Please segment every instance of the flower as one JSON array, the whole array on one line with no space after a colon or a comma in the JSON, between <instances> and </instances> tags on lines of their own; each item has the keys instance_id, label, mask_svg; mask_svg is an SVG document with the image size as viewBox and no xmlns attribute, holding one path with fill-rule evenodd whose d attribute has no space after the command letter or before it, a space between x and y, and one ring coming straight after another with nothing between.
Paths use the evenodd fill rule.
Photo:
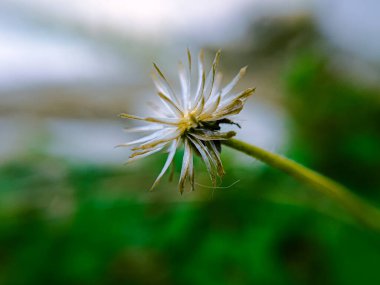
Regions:
<instances>
[{"instance_id":1,"label":"flower","mask_svg":"<svg viewBox=\"0 0 380 285\"><path fill-rule=\"evenodd\" d=\"M187 178L194 191L194 179L193 158L194 154L199 155L205 163L212 182L216 185L216 178L224 176L224 171L220 156L221 146L220 141L233 137L236 133L232 131L226 132L220 132L220 124L234 124L241 127L237 124L232 122L228 117L239 113L242 109L247 98L252 95L255 89L250 88L238 93L231 92L246 71L246 67L242 68L229 84L220 89L221 75L217 70L221 52L216 53L211 69L206 76L203 51L199 52L197 71L197 83L195 87L191 84L192 70L192 62L191 53L187 49L187 64L179 63L179 76L181 87L180 96L175 92L162 72L155 63L153 65L156 72L153 76L158 95L165 109L158 109L158 117L141 117L122 113L121 118L145 121L148 125L127 130L131 132L146 132L151 133L136 140L125 143L119 146L133 146L129 162L145 157L162 150L167 149L168 157L161 171L151 189L155 187L172 163L176 152L181 143L185 146L179 183L179 192L183 192Z\"/></svg>"}]
</instances>

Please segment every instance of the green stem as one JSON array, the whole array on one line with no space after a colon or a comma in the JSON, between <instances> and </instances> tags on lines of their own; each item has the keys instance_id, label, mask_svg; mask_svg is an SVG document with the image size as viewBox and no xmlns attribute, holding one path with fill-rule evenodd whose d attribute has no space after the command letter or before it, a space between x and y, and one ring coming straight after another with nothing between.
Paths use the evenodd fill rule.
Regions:
<instances>
[{"instance_id":1,"label":"green stem","mask_svg":"<svg viewBox=\"0 0 380 285\"><path fill-rule=\"evenodd\" d=\"M380 232L380 212L379 210L351 192L347 188L324 176L295 162L282 156L272 153L253 145L234 139L223 141L223 144L242 152L286 173L300 181L308 184L318 191L328 196L338 202L358 221L370 228Z\"/></svg>"}]
</instances>

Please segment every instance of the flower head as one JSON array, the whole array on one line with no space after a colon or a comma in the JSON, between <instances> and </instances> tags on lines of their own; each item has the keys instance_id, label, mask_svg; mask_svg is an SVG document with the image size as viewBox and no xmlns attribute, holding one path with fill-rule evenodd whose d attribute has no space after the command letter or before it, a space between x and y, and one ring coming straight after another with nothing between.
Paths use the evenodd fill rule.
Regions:
<instances>
[{"instance_id":1,"label":"flower head","mask_svg":"<svg viewBox=\"0 0 380 285\"><path fill-rule=\"evenodd\" d=\"M121 145L122 146L133 146L129 162L145 157L162 150L167 149L168 157L152 188L158 183L172 163L176 151L180 145L184 144L184 152L179 183L179 192L183 192L186 180L188 179L192 190L194 190L194 179L193 158L194 154L199 155L205 163L212 182L216 184L216 178L224 176L224 171L220 156L220 141L233 137L236 133L232 131L226 132L221 132L220 124L235 124L228 118L232 115L238 114L242 109L247 98L252 95L255 89L250 88L238 93L231 92L246 71L246 67L242 68L236 76L224 87L220 88L221 74L217 73L217 69L220 57L220 50L216 54L210 71L206 74L204 64L204 56L202 51L198 54L197 83L194 87L191 81L192 73L192 60L190 51L187 50L187 64L179 63L179 76L181 87L180 97L173 89L160 69L154 64L155 73L153 80L157 90L157 94L161 101L164 109L158 109L158 117L141 117L122 113L121 118L145 121L148 125L127 130L131 132L145 132L149 134L141 138Z\"/></svg>"}]
</instances>

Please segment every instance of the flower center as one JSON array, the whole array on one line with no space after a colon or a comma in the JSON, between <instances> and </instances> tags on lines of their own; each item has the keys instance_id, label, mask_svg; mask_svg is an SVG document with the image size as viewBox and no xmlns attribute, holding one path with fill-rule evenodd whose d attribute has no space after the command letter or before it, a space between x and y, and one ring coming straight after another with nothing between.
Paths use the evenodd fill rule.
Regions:
<instances>
[{"instance_id":1,"label":"flower center","mask_svg":"<svg viewBox=\"0 0 380 285\"><path fill-rule=\"evenodd\" d=\"M179 128L182 129L183 132L189 131L191 129L198 127L199 123L198 119L196 118L192 112L185 114L184 116L179 123Z\"/></svg>"}]
</instances>

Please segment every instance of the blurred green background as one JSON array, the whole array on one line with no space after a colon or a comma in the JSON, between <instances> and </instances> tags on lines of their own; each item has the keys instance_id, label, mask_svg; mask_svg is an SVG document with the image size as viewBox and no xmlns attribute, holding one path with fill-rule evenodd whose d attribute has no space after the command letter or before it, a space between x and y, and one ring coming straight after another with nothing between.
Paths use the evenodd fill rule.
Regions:
<instances>
[{"instance_id":1,"label":"blurred green background","mask_svg":"<svg viewBox=\"0 0 380 285\"><path fill-rule=\"evenodd\" d=\"M196 162L197 191L180 196L175 183L180 171L181 153L177 156L173 183L166 177L153 193L147 191L164 163L165 154L159 154L137 163L123 166L129 152L112 147L130 139L121 129L131 123L119 120L116 115L121 112L144 113L146 104L153 96L153 86L149 83L150 61L157 61L175 82L175 65L187 46L195 53L203 46L209 60L217 49L222 48L222 70L227 80L241 67L248 64L250 69L240 88L256 85L258 91L238 120L243 128L238 130L240 138L291 158L340 182L371 203L380 207L380 54L376 48L380 21L371 17L379 6L375 1L365 1L358 7L354 1L270 1L265 5L257 1L219 1L220 12L208 13L216 3L200 5L199 1L190 1L199 8L185 11L174 1L165 1L161 6L150 0L130 6L113 1L98 7L88 0L81 6L74 2L6 1L0 4L1 21L0 52L0 130L2 134L0 149L0 284L313 284L380 284L380 235L355 222L339 205L285 175L224 147L222 155L227 174L219 188L212 189L200 158Z\"/></svg>"}]
</instances>

